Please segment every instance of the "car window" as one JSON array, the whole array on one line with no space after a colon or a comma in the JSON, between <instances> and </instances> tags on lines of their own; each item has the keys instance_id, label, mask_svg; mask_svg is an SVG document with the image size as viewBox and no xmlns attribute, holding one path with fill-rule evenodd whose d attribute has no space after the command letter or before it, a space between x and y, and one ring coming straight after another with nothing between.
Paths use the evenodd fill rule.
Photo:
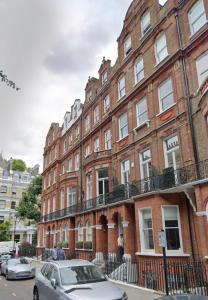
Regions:
<instances>
[{"instance_id":1,"label":"car window","mask_svg":"<svg viewBox=\"0 0 208 300\"><path fill-rule=\"evenodd\" d=\"M43 266L43 270L41 270L41 272L45 278L47 275L47 273L51 265L49 264L47 264ZM44 269L44 267L45 267L45 268Z\"/></svg>"},{"instance_id":2,"label":"car window","mask_svg":"<svg viewBox=\"0 0 208 300\"><path fill-rule=\"evenodd\" d=\"M65 285L82 284L96 282L105 281L106 279L103 273L95 266L91 265L86 265L88 266L78 266L62 268L60 270L60 275L62 284Z\"/></svg>"},{"instance_id":3,"label":"car window","mask_svg":"<svg viewBox=\"0 0 208 300\"><path fill-rule=\"evenodd\" d=\"M50 280L51 275L54 268L52 265L49 265L49 268L47 270L46 275L45 275L48 280Z\"/></svg>"},{"instance_id":4,"label":"car window","mask_svg":"<svg viewBox=\"0 0 208 300\"><path fill-rule=\"evenodd\" d=\"M47 266L45 263L41 269L42 276L43 274L44 276L44 272Z\"/></svg>"},{"instance_id":5,"label":"car window","mask_svg":"<svg viewBox=\"0 0 208 300\"><path fill-rule=\"evenodd\" d=\"M21 264L29 264L29 263L25 258L21 258L20 261Z\"/></svg>"},{"instance_id":6,"label":"car window","mask_svg":"<svg viewBox=\"0 0 208 300\"><path fill-rule=\"evenodd\" d=\"M59 286L59 278L57 269L54 267L51 274L50 281L52 278L53 280L54 278Z\"/></svg>"}]
</instances>

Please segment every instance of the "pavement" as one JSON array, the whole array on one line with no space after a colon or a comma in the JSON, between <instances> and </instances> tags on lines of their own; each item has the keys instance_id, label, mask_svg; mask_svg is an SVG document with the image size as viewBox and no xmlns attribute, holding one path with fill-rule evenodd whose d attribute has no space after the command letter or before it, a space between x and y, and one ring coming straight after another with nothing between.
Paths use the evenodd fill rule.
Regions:
<instances>
[{"instance_id":1,"label":"pavement","mask_svg":"<svg viewBox=\"0 0 208 300\"><path fill-rule=\"evenodd\" d=\"M34 283L34 279L23 280L7 281L6 282L5 277L1 276L0 277L0 300L32 300L32 294ZM160 295L156 293L144 290L137 287L134 287L126 284L114 283L116 285L123 289L127 293L128 297L129 300L140 300L138 299L147 300L152 300L157 298L161 296ZM39 272L41 267L42 267L42 263L34 261L32 263L36 268L36 272Z\"/></svg>"}]
</instances>

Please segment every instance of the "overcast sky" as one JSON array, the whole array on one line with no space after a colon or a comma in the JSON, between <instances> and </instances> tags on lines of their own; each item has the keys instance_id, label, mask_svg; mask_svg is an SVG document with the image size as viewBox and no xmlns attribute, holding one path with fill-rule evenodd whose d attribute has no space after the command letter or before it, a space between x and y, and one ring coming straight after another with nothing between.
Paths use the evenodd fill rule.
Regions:
<instances>
[{"instance_id":1,"label":"overcast sky","mask_svg":"<svg viewBox=\"0 0 208 300\"><path fill-rule=\"evenodd\" d=\"M103 57L110 58L114 64L117 54L117 38L121 31L126 11L132 0L0 0L0 69L7 75L8 79L14 81L22 90L16 91L0 81L0 150L6 158L12 157L24 159L29 167L38 163L42 166L42 156L45 137L52 121L62 123L65 111L69 110L75 98L84 99L84 89L89 75L96 76Z\"/></svg>"}]
</instances>

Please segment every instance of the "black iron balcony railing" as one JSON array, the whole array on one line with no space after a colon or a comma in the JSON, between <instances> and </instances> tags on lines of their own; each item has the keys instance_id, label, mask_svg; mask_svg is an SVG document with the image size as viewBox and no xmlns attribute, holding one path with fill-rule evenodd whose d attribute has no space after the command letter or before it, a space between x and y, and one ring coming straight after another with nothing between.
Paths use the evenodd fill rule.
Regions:
<instances>
[{"instance_id":1,"label":"black iron balcony railing","mask_svg":"<svg viewBox=\"0 0 208 300\"><path fill-rule=\"evenodd\" d=\"M74 205L43 216L41 216L40 222L48 221L68 216L73 216L73 215L94 209L98 209L101 207L111 205L118 202L127 200L135 196L138 196L147 193L166 190L188 184L193 184L193 182L198 182L202 180L208 179L208 160L199 163L186 166L176 170L172 168L168 168L163 171L163 174L160 174L143 179L139 181L113 186L113 190L107 194L101 195L95 198L87 200L81 204L82 203L78 203Z\"/></svg>"}]
</instances>

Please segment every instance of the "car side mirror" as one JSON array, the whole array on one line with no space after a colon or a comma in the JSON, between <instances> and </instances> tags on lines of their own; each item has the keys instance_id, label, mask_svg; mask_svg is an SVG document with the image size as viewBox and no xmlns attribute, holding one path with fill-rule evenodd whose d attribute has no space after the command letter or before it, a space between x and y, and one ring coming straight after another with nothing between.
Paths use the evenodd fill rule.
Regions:
<instances>
[{"instance_id":1,"label":"car side mirror","mask_svg":"<svg viewBox=\"0 0 208 300\"><path fill-rule=\"evenodd\" d=\"M51 284L54 289L56 289L57 284L56 279L52 278L54 279L51 279Z\"/></svg>"}]
</instances>

